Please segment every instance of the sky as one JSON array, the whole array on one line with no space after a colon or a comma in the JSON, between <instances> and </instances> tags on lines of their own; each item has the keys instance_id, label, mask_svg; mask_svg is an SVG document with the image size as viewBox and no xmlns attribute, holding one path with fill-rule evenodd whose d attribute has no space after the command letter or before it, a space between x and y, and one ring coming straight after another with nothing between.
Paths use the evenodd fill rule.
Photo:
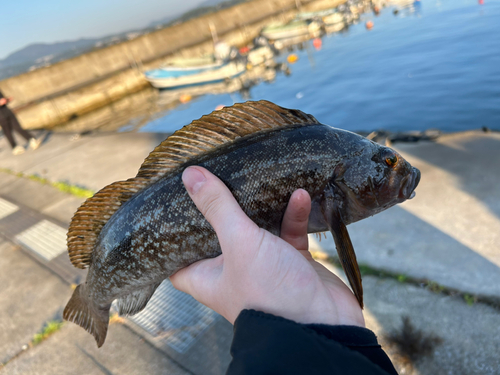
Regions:
<instances>
[{"instance_id":1,"label":"sky","mask_svg":"<svg viewBox=\"0 0 500 375\"><path fill-rule=\"evenodd\" d=\"M17 0L11 1L3 0L1 3L2 19L0 23L0 33L3 37L0 43L0 59L30 44L39 42L48 43L86 38L99 37L133 29L146 27L152 22L168 16L180 14L200 4L203 0L90 0Z\"/></svg>"}]
</instances>

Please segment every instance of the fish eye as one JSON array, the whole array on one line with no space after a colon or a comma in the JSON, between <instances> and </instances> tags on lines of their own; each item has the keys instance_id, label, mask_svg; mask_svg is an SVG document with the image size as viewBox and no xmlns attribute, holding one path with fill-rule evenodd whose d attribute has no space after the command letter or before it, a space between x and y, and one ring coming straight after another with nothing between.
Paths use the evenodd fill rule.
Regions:
<instances>
[{"instance_id":1,"label":"fish eye","mask_svg":"<svg viewBox=\"0 0 500 375\"><path fill-rule=\"evenodd\" d=\"M398 161L398 158L396 154L391 153L385 157L385 161L388 166L391 167L395 167Z\"/></svg>"}]
</instances>

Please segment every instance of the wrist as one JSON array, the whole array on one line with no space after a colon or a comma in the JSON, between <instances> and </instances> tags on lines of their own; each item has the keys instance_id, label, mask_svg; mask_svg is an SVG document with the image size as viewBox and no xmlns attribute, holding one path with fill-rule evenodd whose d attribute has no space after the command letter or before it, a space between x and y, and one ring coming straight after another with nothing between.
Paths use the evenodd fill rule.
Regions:
<instances>
[{"instance_id":1,"label":"wrist","mask_svg":"<svg viewBox=\"0 0 500 375\"><path fill-rule=\"evenodd\" d=\"M352 307L348 305L341 305L341 308L335 305L331 306L322 306L318 309L310 308L303 310L285 306L265 306L254 304L245 306L236 316L235 319L244 311L258 311L263 313L281 317L285 319L293 321L300 324L322 324L332 326L342 325L349 326L355 326L365 328L365 323L363 314L356 300L356 305Z\"/></svg>"}]
</instances>

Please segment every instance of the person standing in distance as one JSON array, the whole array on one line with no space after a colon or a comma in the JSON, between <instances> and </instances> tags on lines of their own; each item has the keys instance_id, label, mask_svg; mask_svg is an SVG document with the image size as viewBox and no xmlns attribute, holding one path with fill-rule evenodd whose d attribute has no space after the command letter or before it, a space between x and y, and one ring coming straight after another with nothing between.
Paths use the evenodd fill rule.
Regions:
<instances>
[{"instance_id":1,"label":"person standing in distance","mask_svg":"<svg viewBox=\"0 0 500 375\"><path fill-rule=\"evenodd\" d=\"M17 145L13 135L14 130L15 131L25 138L29 143L29 147L34 150L40 146L41 140L35 138L27 131L21 127L14 113L9 109L7 105L12 99L4 97L4 96L0 90L0 125L12 148L12 153L15 155L19 155L25 152L25 148L23 146Z\"/></svg>"}]
</instances>

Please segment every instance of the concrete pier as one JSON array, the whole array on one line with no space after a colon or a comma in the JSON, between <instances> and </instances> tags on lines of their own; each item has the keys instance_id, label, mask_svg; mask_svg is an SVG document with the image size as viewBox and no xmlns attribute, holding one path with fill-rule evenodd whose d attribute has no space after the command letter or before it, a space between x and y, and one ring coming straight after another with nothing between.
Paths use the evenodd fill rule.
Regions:
<instances>
[{"instance_id":1,"label":"concrete pier","mask_svg":"<svg viewBox=\"0 0 500 375\"><path fill-rule=\"evenodd\" d=\"M272 21L288 21L298 12L296 0L269 1L265 0L252 0L175 25L142 35L134 39L104 48L94 50L76 57L42 68L0 81L0 89L5 95L14 99L11 105L24 128L30 129L50 127L104 106L149 86L143 72L160 66L168 58L201 56L213 52L213 40L209 25L213 25L220 39L224 40L231 45L242 46L248 43L259 34L263 27ZM302 11L309 11L335 7L346 0L301 0Z\"/></svg>"},{"instance_id":2,"label":"concrete pier","mask_svg":"<svg viewBox=\"0 0 500 375\"><path fill-rule=\"evenodd\" d=\"M496 133L470 132L443 136L436 141L393 145L401 154L423 173L414 199L348 227L360 264L382 274L363 277L366 304L365 313L368 327L374 330L401 374L498 374L500 367L500 307L494 302L500 300L500 179L500 135ZM96 191L114 181L134 176L145 157L166 136L162 134L128 133L104 133L86 136L62 134L48 134L40 149L12 157L6 139L0 138L0 214L1 255L0 281L4 286L0 292L1 309L0 352L1 372L7 374L42 374L65 373L79 374L124 373L223 374L230 360L228 352L232 333L232 326L221 318L213 318L207 329L199 333L184 352L177 351L173 342L166 343L127 319L112 323L106 345L98 351L91 336L73 324L66 324L46 340L35 346L29 343L49 320L57 320L71 293L70 283L74 274L65 274L65 253L49 261L33 253L18 235L46 220L64 230L76 208L85 200L60 191L29 176L37 175L51 182L61 181ZM403 316L408 316L412 324L423 336L439 337L431 355L422 355L409 360L401 354L390 337L400 332ZM312 250L335 254L333 243L329 237L319 242L311 240ZM422 279L422 285L406 281ZM399 276L386 278L381 272ZM336 268L327 264L334 272L343 273Z\"/></svg>"}]
</instances>

